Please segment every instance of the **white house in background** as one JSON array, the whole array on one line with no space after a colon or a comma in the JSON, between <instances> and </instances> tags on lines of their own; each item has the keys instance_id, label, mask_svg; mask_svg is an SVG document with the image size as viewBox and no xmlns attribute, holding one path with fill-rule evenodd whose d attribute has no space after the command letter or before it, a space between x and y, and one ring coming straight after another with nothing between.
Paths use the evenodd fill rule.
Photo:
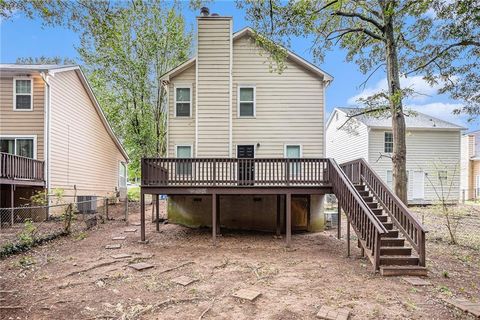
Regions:
<instances>
[{"instance_id":1,"label":"white house in background","mask_svg":"<svg viewBox=\"0 0 480 320\"><path fill-rule=\"evenodd\" d=\"M461 131L465 128L419 112L406 116L406 123L408 187L408 199L410 204L422 204L431 203L439 199L442 190L449 195L450 200L457 201L460 190ZM350 116L360 113L362 109L354 108L336 108L332 113L326 125L326 156L335 159L339 164L362 157L367 160L370 164L391 188L393 182L392 173L392 162L390 156L393 150L393 140L391 122L391 118L376 118L363 115L350 118Z\"/></svg>"}]
</instances>

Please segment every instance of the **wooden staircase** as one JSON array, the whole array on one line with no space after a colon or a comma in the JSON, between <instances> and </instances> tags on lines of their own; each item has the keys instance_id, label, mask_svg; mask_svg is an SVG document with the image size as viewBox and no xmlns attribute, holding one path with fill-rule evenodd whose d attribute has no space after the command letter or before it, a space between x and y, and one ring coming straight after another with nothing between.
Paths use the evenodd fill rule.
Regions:
<instances>
[{"instance_id":1,"label":"wooden staircase","mask_svg":"<svg viewBox=\"0 0 480 320\"><path fill-rule=\"evenodd\" d=\"M359 244L374 266L374 270L385 276L406 275L427 276L427 271L425 264L425 230L418 220L362 158L338 166L333 159L330 165L329 176L332 181L332 187L340 205L347 217L349 225L351 225L359 240Z\"/></svg>"}]
</instances>

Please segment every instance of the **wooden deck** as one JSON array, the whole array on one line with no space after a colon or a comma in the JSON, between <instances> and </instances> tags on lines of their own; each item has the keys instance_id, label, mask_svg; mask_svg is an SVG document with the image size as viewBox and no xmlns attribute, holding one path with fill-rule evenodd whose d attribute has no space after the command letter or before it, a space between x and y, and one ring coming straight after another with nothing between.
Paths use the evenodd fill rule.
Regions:
<instances>
[{"instance_id":1,"label":"wooden deck","mask_svg":"<svg viewBox=\"0 0 480 320\"><path fill-rule=\"evenodd\" d=\"M418 273L426 272L425 265L425 230L408 209L390 190L362 158L339 166L333 159L313 158L287 159L283 158L253 159L225 158L143 158L141 164L142 181L141 188L141 240L145 242L145 195L211 195L212 207L212 238L215 245L218 217L219 195L245 194L254 195L277 195L277 210L279 210L280 195L284 195L286 227L286 245L291 246L291 196L297 194L311 195L333 193L338 198L339 214L342 208L348 220L348 225L352 227L358 238L362 251L371 261L375 271L385 266L385 274L397 272L390 267L399 265L404 273L414 271ZM411 253L412 248L417 253L414 257ZM406 239L410 247L403 246ZM350 253L350 239L347 246ZM404 265L411 266L409 270ZM277 211L277 220L280 215ZM157 218L157 231L159 227Z\"/></svg>"},{"instance_id":2,"label":"wooden deck","mask_svg":"<svg viewBox=\"0 0 480 320\"><path fill-rule=\"evenodd\" d=\"M45 180L44 161L40 161L35 159L4 153L0 153L0 184L20 185L43 186L45 185Z\"/></svg>"}]
</instances>

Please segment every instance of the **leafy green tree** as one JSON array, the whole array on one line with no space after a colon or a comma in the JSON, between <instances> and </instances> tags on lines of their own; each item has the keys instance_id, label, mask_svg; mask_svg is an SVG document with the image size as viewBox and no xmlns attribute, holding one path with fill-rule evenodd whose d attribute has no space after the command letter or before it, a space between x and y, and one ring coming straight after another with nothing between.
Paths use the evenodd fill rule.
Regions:
<instances>
[{"instance_id":1,"label":"leafy green tree","mask_svg":"<svg viewBox=\"0 0 480 320\"><path fill-rule=\"evenodd\" d=\"M66 58L58 57L59 56L51 57L41 56L39 57L25 57L17 58L16 63L19 64L46 64L67 65L73 65L77 64L75 60L70 58Z\"/></svg>"},{"instance_id":2,"label":"leafy green tree","mask_svg":"<svg viewBox=\"0 0 480 320\"><path fill-rule=\"evenodd\" d=\"M455 46L456 53L446 54L451 49L441 50L442 40L459 41L460 37L470 37L476 34L479 30L461 32L453 20L456 13L448 13L448 7L435 0L436 6L430 7L434 2L427 0L334 0L327 1L314 0L248 0L237 2L238 6L246 10L247 18L253 23L255 28L269 37L257 36L257 42L269 51L281 70L285 52L274 43L289 45L289 36L313 36L314 40L312 47L313 55L321 62L327 50L338 47L346 51L346 60L355 62L363 74L369 74L366 81L378 70L385 72L389 88L360 101L366 107L361 111L350 115L350 117L366 114L373 116L387 116L391 118L394 144L392 156L394 185L394 192L406 203L407 199L406 144L404 99L416 93L410 88L401 88L400 78L409 72L425 76L431 82L444 82L447 78L433 69L433 63L428 64L428 58L433 59L436 51L437 61L454 61L460 65L466 65L459 57L469 46ZM444 91L454 92L456 88L442 83ZM475 0L457 0L453 6L458 3L475 2ZM478 47L472 54L478 58ZM461 77L462 75L452 73L452 77ZM436 34L443 30L449 30L442 34ZM463 70L459 68L450 72Z\"/></svg>"}]
</instances>

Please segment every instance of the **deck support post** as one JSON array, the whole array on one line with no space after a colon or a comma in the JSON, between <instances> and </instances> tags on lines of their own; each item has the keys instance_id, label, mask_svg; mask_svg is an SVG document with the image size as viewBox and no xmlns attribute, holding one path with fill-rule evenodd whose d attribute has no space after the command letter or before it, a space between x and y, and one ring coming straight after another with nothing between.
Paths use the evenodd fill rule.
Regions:
<instances>
[{"instance_id":1,"label":"deck support post","mask_svg":"<svg viewBox=\"0 0 480 320\"><path fill-rule=\"evenodd\" d=\"M311 203L312 199L311 195L307 195L307 209L306 207L307 213L307 231L311 231Z\"/></svg>"},{"instance_id":2,"label":"deck support post","mask_svg":"<svg viewBox=\"0 0 480 320\"><path fill-rule=\"evenodd\" d=\"M11 226L13 226L14 222L14 191L15 187L12 183L11 186Z\"/></svg>"},{"instance_id":3,"label":"deck support post","mask_svg":"<svg viewBox=\"0 0 480 320\"><path fill-rule=\"evenodd\" d=\"M342 212L340 204L337 199L338 206L337 211L337 238L340 239L341 239L341 214Z\"/></svg>"},{"instance_id":4,"label":"deck support post","mask_svg":"<svg viewBox=\"0 0 480 320\"><path fill-rule=\"evenodd\" d=\"M160 219L159 214L160 209L159 206L160 195L158 194L156 194L156 220L155 218L156 222L156 231L158 232L160 231L159 226L160 225L159 220Z\"/></svg>"},{"instance_id":5,"label":"deck support post","mask_svg":"<svg viewBox=\"0 0 480 320\"><path fill-rule=\"evenodd\" d=\"M140 201L140 207L141 233L141 241L144 242L146 241L145 232L145 195L143 191L144 190L141 190Z\"/></svg>"},{"instance_id":6,"label":"deck support post","mask_svg":"<svg viewBox=\"0 0 480 320\"><path fill-rule=\"evenodd\" d=\"M217 237L219 235L221 235L221 231L220 214L220 195L217 195L216 198L216 233Z\"/></svg>"},{"instance_id":7,"label":"deck support post","mask_svg":"<svg viewBox=\"0 0 480 320\"><path fill-rule=\"evenodd\" d=\"M276 236L279 237L281 236L281 195L278 195L277 193L276 200Z\"/></svg>"},{"instance_id":8,"label":"deck support post","mask_svg":"<svg viewBox=\"0 0 480 320\"><path fill-rule=\"evenodd\" d=\"M212 195L212 240L213 246L216 246L216 240L217 216L217 196L214 192Z\"/></svg>"},{"instance_id":9,"label":"deck support post","mask_svg":"<svg viewBox=\"0 0 480 320\"><path fill-rule=\"evenodd\" d=\"M350 251L351 253L350 248L350 222L348 218L347 219L347 257L350 257Z\"/></svg>"},{"instance_id":10,"label":"deck support post","mask_svg":"<svg viewBox=\"0 0 480 320\"><path fill-rule=\"evenodd\" d=\"M287 193L286 196L286 242L286 246L288 249L291 245L291 193Z\"/></svg>"}]
</instances>

